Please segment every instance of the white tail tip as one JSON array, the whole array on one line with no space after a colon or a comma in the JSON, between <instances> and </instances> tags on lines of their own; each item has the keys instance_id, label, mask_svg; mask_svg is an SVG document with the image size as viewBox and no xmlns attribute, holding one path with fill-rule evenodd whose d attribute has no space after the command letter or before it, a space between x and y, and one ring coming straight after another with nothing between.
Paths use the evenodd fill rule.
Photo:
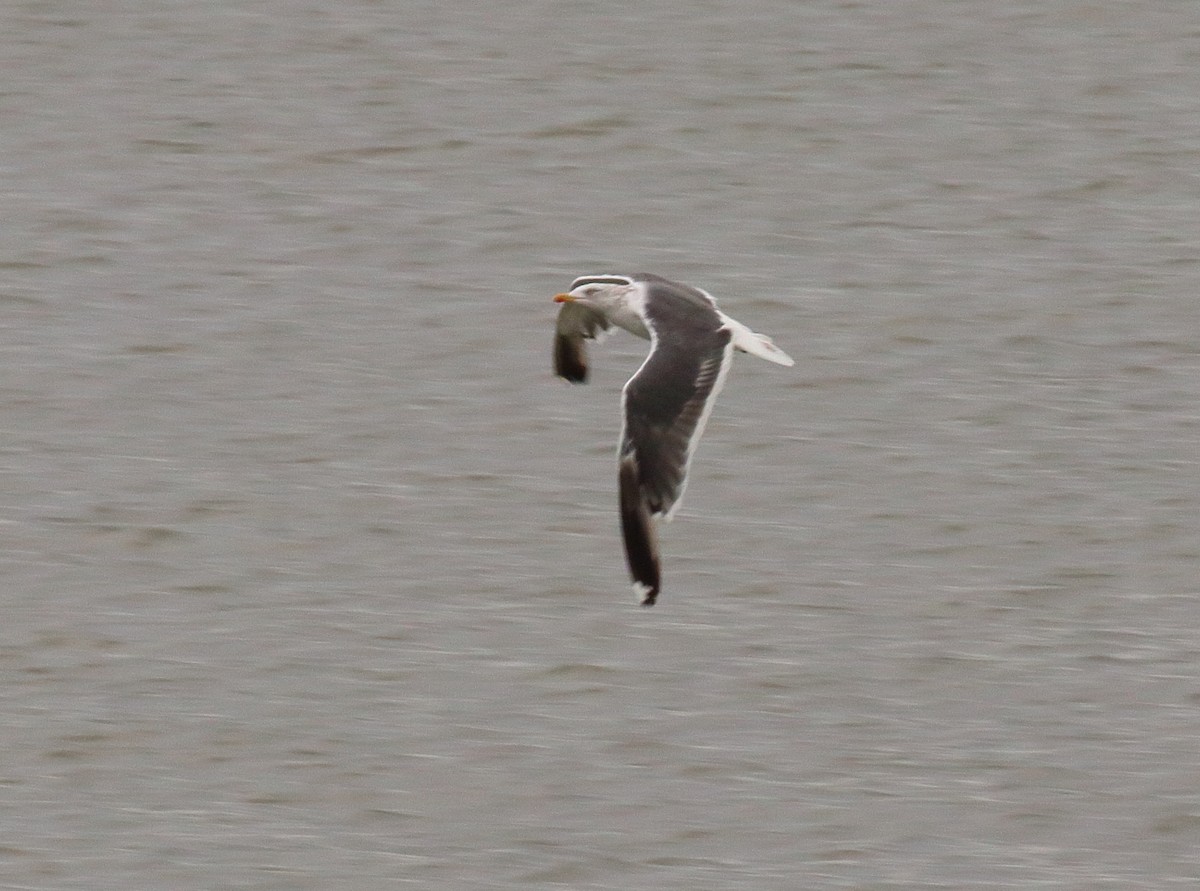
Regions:
<instances>
[{"instance_id":1,"label":"white tail tip","mask_svg":"<svg viewBox=\"0 0 1200 891\"><path fill-rule=\"evenodd\" d=\"M737 349L763 359L780 365L789 367L794 365L793 359L786 353L777 347L769 337L754 332L739 322L721 313L725 328L731 332L733 346Z\"/></svg>"},{"instance_id":2,"label":"white tail tip","mask_svg":"<svg viewBox=\"0 0 1200 891\"><path fill-rule=\"evenodd\" d=\"M777 347L769 337L754 332L753 337L757 339L758 350L752 349L746 351L769 361L785 366L790 367L794 365L794 360L785 352Z\"/></svg>"}]
</instances>

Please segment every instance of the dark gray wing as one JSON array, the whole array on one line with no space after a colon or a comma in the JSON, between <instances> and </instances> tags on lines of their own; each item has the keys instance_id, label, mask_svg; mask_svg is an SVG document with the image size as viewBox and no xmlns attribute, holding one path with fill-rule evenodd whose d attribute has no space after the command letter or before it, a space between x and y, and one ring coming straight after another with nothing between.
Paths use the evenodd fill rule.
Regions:
<instances>
[{"instance_id":1,"label":"dark gray wing","mask_svg":"<svg viewBox=\"0 0 1200 891\"><path fill-rule=\"evenodd\" d=\"M557 317L554 344L554 374L574 383L586 383L588 371L585 339L594 339L609 331L610 324L601 312L575 302L563 302Z\"/></svg>"},{"instance_id":2,"label":"dark gray wing","mask_svg":"<svg viewBox=\"0 0 1200 891\"><path fill-rule=\"evenodd\" d=\"M661 586L661 577L659 551L656 532L647 504L640 487L638 465L635 453L622 456L619 462L619 494L621 527L627 562L631 576L640 587L643 605L650 606L654 605Z\"/></svg>"},{"instance_id":3,"label":"dark gray wing","mask_svg":"<svg viewBox=\"0 0 1200 891\"><path fill-rule=\"evenodd\" d=\"M620 510L626 555L631 574L645 589L643 603L653 605L660 585L658 547L650 517L671 514L683 495L690 461L732 358L731 334L725 330L690 331L683 339L668 333L656 337L656 344L647 360L625 387L622 400L624 420L619 451Z\"/></svg>"},{"instance_id":4,"label":"dark gray wing","mask_svg":"<svg viewBox=\"0 0 1200 891\"><path fill-rule=\"evenodd\" d=\"M627 384L623 392L624 423L620 451L622 457L636 455L640 488L652 514L667 514L681 497L686 481L689 460L717 394L732 353L729 331L717 330L706 334L701 344L694 335L687 343L680 344L661 337L644 364Z\"/></svg>"}]
</instances>

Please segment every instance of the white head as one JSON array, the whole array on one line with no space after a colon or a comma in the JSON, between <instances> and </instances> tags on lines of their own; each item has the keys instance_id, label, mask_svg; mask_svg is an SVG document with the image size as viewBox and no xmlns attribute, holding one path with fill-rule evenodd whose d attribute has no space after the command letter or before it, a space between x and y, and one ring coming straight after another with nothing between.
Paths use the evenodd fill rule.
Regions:
<instances>
[{"instance_id":1,"label":"white head","mask_svg":"<svg viewBox=\"0 0 1200 891\"><path fill-rule=\"evenodd\" d=\"M558 303L573 303L600 313L612 323L640 337L649 338L649 333L646 327L643 290L633 278L621 275L592 275L576 278L568 292L556 295L554 301Z\"/></svg>"},{"instance_id":2,"label":"white head","mask_svg":"<svg viewBox=\"0 0 1200 891\"><path fill-rule=\"evenodd\" d=\"M590 307L608 315L626 305L630 293L634 286L631 280L622 276L588 276L576 279L569 291L557 295L554 299L557 303L574 302Z\"/></svg>"}]
</instances>

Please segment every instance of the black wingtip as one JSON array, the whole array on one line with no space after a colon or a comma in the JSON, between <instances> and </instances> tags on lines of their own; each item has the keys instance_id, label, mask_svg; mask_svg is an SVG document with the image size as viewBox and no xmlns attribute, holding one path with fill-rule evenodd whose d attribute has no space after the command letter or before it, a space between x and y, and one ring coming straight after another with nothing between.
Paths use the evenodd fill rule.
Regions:
<instances>
[{"instance_id":1,"label":"black wingtip","mask_svg":"<svg viewBox=\"0 0 1200 891\"><path fill-rule=\"evenodd\" d=\"M571 338L559 335L555 337L554 358L554 368L557 375L573 383L586 383L588 371L583 345L581 341L577 342Z\"/></svg>"},{"instance_id":2,"label":"black wingtip","mask_svg":"<svg viewBox=\"0 0 1200 891\"><path fill-rule=\"evenodd\" d=\"M656 532L641 488L636 459L632 454L621 458L619 464L619 496L621 524L627 562L631 576L642 595L641 605L654 606L661 586L661 574Z\"/></svg>"}]
</instances>

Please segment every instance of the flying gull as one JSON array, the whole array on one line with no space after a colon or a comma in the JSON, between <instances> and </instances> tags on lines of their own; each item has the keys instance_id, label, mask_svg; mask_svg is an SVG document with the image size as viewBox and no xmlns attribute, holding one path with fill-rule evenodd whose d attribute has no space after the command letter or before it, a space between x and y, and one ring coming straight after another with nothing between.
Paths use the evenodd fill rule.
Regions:
<instances>
[{"instance_id":1,"label":"flying gull","mask_svg":"<svg viewBox=\"0 0 1200 891\"><path fill-rule=\"evenodd\" d=\"M651 274L639 273L628 275L592 275L576 278L568 292L556 295L554 301L561 304L555 331L554 364L556 374L574 383L585 383L588 371L584 340L600 338L616 326L652 342L649 355L621 391L623 420L618 453L620 518L628 567L644 606L654 605L661 586L659 551L653 517L670 520L681 501L694 451L731 364L734 349L789 367L794 361L768 338L755 332L720 311L708 292Z\"/></svg>"}]
</instances>

